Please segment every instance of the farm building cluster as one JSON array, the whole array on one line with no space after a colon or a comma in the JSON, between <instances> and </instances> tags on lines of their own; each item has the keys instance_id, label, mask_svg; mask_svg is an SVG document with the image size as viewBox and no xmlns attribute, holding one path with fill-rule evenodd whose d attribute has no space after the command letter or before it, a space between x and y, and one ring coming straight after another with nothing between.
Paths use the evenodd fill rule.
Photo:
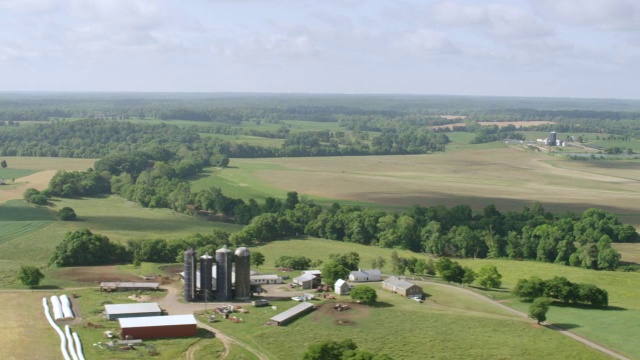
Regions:
<instances>
[{"instance_id":1,"label":"farm building cluster","mask_svg":"<svg viewBox=\"0 0 640 360\"><path fill-rule=\"evenodd\" d=\"M163 311L156 302L148 303L116 304L104 304L105 312L104 317L108 320L118 321L120 326L120 338L125 340L134 339L167 338L195 336L197 332L195 315L169 315L163 316Z\"/></svg>"},{"instance_id":2,"label":"farm building cluster","mask_svg":"<svg viewBox=\"0 0 640 360\"><path fill-rule=\"evenodd\" d=\"M184 283L184 300L188 302L202 301L209 302L215 300L219 301L240 300L246 300L250 298L253 290L259 292L261 285L282 283L282 278L275 274L259 274L255 271L250 269L250 251L245 247L239 247L233 252L225 247L216 251L216 265L213 265L213 257L207 254L200 257L200 266L198 270L196 253L192 248L184 252L184 271L180 273Z\"/></svg>"}]
</instances>

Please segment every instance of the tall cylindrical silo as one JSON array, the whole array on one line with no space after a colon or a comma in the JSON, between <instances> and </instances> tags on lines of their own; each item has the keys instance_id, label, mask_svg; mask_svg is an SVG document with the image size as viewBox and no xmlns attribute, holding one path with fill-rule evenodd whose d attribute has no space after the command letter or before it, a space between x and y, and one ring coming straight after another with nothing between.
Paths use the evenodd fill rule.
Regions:
<instances>
[{"instance_id":1,"label":"tall cylindrical silo","mask_svg":"<svg viewBox=\"0 0 640 360\"><path fill-rule=\"evenodd\" d=\"M216 251L216 298L220 301L227 301L232 299L232 252L225 245L224 247Z\"/></svg>"},{"instance_id":2,"label":"tall cylindrical silo","mask_svg":"<svg viewBox=\"0 0 640 360\"><path fill-rule=\"evenodd\" d=\"M250 288L250 251L245 247L238 247L234 253L235 271L235 299L249 299L251 295Z\"/></svg>"},{"instance_id":3,"label":"tall cylindrical silo","mask_svg":"<svg viewBox=\"0 0 640 360\"><path fill-rule=\"evenodd\" d=\"M196 274L197 264L196 253L193 249L189 249L184 252L184 301L191 302L196 300Z\"/></svg>"},{"instance_id":4,"label":"tall cylindrical silo","mask_svg":"<svg viewBox=\"0 0 640 360\"><path fill-rule=\"evenodd\" d=\"M205 302L209 302L213 300L212 286L213 280L212 273L213 257L207 254L200 257L200 287L202 298Z\"/></svg>"}]
</instances>

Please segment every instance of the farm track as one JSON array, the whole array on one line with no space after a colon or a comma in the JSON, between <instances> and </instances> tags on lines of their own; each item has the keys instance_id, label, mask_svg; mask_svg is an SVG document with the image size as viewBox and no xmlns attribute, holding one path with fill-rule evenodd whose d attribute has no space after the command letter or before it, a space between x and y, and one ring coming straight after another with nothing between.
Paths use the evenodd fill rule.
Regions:
<instances>
[{"instance_id":1,"label":"farm track","mask_svg":"<svg viewBox=\"0 0 640 360\"><path fill-rule=\"evenodd\" d=\"M630 360L630 359L598 344L584 338L576 334L547 322L543 322L542 325L580 342L594 349L602 352L608 355L621 360ZM514 309L488 297L470 290L451 285L427 281L415 281L432 285L451 288L465 293L492 304L518 316L528 318L528 315L518 310Z\"/></svg>"},{"instance_id":2,"label":"farm track","mask_svg":"<svg viewBox=\"0 0 640 360\"><path fill-rule=\"evenodd\" d=\"M247 344L239 340L222 333L219 329L215 329L203 323L198 321L198 326L202 328L210 331L215 333L216 337L220 339L223 343L225 347L225 351L220 357L221 359L225 358L228 354L230 350L231 344L237 345L254 354L258 359L263 360L269 360L269 358L260 352L255 349L251 347Z\"/></svg>"},{"instance_id":3,"label":"farm track","mask_svg":"<svg viewBox=\"0 0 640 360\"><path fill-rule=\"evenodd\" d=\"M191 304L178 302L178 298L180 294L180 290L174 286L167 286L161 287L168 290L166 296L158 300L158 305L169 313L172 314L191 314L198 311L204 311L206 304L200 303L195 303ZM230 351L232 343L233 344L237 345L254 354L259 360L268 360L269 358L264 354L245 343L228 335L223 333L219 330L199 321L198 322L198 326L211 332L225 345L225 350L223 354L221 354L220 359L224 359ZM209 303L209 306L213 307L214 303Z\"/></svg>"}]
</instances>

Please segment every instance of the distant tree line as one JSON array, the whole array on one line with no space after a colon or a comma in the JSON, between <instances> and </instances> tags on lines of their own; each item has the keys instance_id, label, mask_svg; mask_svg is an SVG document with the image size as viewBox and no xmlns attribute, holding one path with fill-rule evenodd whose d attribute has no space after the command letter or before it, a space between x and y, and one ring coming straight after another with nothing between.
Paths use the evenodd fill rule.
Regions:
<instances>
[{"instance_id":1,"label":"distant tree line","mask_svg":"<svg viewBox=\"0 0 640 360\"><path fill-rule=\"evenodd\" d=\"M623 225L616 216L599 209L589 209L580 215L568 214L557 216L547 212L538 203L519 212L513 211L502 214L492 205L485 208L482 213L474 215L469 206L463 205L447 208L443 206L415 207L405 213L400 214L335 204L325 212L312 204L298 203L293 208L275 213L265 213L254 217L246 227L231 236L231 242L238 244L254 244L303 234L340 241L391 248L403 248L418 252L425 252L441 257L527 259L604 270L614 270L620 265L620 254L611 246L611 242L638 242L640 236L631 225ZM416 263L404 262L401 268L415 270Z\"/></svg>"},{"instance_id":2,"label":"distant tree line","mask_svg":"<svg viewBox=\"0 0 640 360\"><path fill-rule=\"evenodd\" d=\"M172 240L160 239L143 239L129 240L126 245L111 242L106 236L92 233L88 228L67 233L61 243L57 246L49 264L62 267L71 266L88 266L127 263L151 262L166 263L183 262L183 252L191 247L201 254L207 253L212 254L221 247L228 244L229 234L215 228L211 234L193 234L184 238Z\"/></svg>"}]
</instances>

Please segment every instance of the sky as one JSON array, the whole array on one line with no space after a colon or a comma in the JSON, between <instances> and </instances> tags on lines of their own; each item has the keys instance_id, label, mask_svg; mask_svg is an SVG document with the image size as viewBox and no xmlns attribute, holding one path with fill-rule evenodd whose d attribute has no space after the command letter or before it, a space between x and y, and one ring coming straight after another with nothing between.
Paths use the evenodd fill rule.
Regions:
<instances>
[{"instance_id":1,"label":"sky","mask_svg":"<svg viewBox=\"0 0 640 360\"><path fill-rule=\"evenodd\" d=\"M640 99L640 0L496 0L492 1L360 0L0 0L0 91L221 92L427 94L609 98Z\"/></svg>"}]
</instances>

